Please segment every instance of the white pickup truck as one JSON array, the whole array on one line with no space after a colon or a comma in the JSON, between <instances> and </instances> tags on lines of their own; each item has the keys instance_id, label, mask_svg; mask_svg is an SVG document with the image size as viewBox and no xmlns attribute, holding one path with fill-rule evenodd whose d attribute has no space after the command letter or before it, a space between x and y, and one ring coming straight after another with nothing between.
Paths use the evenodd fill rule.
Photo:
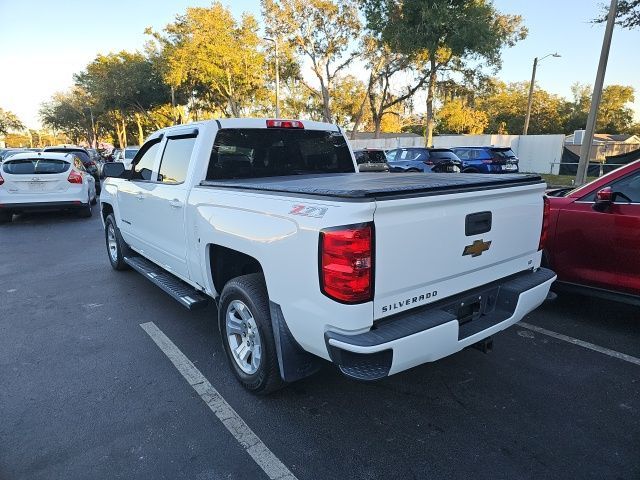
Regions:
<instances>
[{"instance_id":1,"label":"white pickup truck","mask_svg":"<svg viewBox=\"0 0 640 480\"><path fill-rule=\"evenodd\" d=\"M233 372L247 389L264 394L317 371L323 359L336 363L343 374L360 380L375 380L452 354L472 345L490 347L491 335L512 325L543 302L556 275L540 266L546 223L543 181L536 175L425 174L358 173L350 147L338 126L310 121L255 119L221 119L171 127L152 134L135 157L130 172L120 164L106 164L101 208L109 259L114 269L134 268L189 309L198 308L215 299L222 340Z\"/></svg>"}]
</instances>

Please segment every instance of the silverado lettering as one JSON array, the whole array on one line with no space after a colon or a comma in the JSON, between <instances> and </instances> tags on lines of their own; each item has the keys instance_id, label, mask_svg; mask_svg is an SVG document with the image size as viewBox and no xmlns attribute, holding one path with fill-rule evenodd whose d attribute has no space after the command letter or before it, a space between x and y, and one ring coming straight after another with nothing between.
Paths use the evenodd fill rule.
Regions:
<instances>
[{"instance_id":1,"label":"silverado lettering","mask_svg":"<svg viewBox=\"0 0 640 480\"><path fill-rule=\"evenodd\" d=\"M401 301L388 305L382 306L382 312L386 313L393 310L402 309L402 307L406 307L412 304L419 303L429 299L437 296L437 291L433 291Z\"/></svg>"}]
</instances>

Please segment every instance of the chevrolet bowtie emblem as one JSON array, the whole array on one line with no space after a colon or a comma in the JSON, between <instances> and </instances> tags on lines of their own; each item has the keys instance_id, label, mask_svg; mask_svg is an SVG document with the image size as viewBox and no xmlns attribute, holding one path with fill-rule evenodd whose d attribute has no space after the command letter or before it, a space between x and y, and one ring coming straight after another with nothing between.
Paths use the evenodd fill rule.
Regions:
<instances>
[{"instance_id":1,"label":"chevrolet bowtie emblem","mask_svg":"<svg viewBox=\"0 0 640 480\"><path fill-rule=\"evenodd\" d=\"M491 241L485 242L482 240L476 240L470 245L465 246L462 256L471 255L472 257L476 257L482 255L482 253L488 250L491 245Z\"/></svg>"}]
</instances>

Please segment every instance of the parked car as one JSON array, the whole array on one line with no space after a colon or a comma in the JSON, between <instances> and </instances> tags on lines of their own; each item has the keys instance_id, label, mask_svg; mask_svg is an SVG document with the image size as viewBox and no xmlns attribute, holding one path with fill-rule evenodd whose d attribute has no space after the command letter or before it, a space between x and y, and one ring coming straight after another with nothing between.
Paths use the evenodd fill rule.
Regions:
<instances>
[{"instance_id":1,"label":"parked car","mask_svg":"<svg viewBox=\"0 0 640 480\"><path fill-rule=\"evenodd\" d=\"M495 176L390 174L384 173L356 174L356 164L340 127L321 122L246 118L213 120L170 127L152 134L135 157L130 172L120 163L105 164L105 191L100 201L108 258L115 271L131 267L187 308L202 307L215 298L222 343L232 371L246 389L263 394L317 371L322 359L334 362L345 376L371 381L447 356L478 343L487 348L490 336L514 324L544 301L555 276L551 270L540 268L544 183L538 175Z\"/></svg>"},{"instance_id":2,"label":"parked car","mask_svg":"<svg viewBox=\"0 0 640 480\"><path fill-rule=\"evenodd\" d=\"M461 171L462 164L460 160L452 150L441 148L432 148L410 147L406 148L393 149L387 152L387 159L391 172L416 172L457 173Z\"/></svg>"},{"instance_id":3,"label":"parked car","mask_svg":"<svg viewBox=\"0 0 640 480\"><path fill-rule=\"evenodd\" d=\"M462 171L465 173L519 173L519 160L511 148L507 147L501 147L485 146L483 147L453 147L452 149L462 162Z\"/></svg>"},{"instance_id":4,"label":"parked car","mask_svg":"<svg viewBox=\"0 0 640 480\"><path fill-rule=\"evenodd\" d=\"M587 292L592 295L605 297L640 305L640 160L615 170L581 187L571 190L564 189L551 192L547 200L550 213L547 245L544 256L544 262L558 273L558 288Z\"/></svg>"},{"instance_id":5,"label":"parked car","mask_svg":"<svg viewBox=\"0 0 640 480\"><path fill-rule=\"evenodd\" d=\"M124 155L122 150L119 148L117 153L114 157L114 162L122 162L127 170L131 170L131 164L133 159L141 147L137 146L129 146L124 149Z\"/></svg>"},{"instance_id":6,"label":"parked car","mask_svg":"<svg viewBox=\"0 0 640 480\"><path fill-rule=\"evenodd\" d=\"M62 146L57 146L45 147L43 151L47 152L68 153L72 153L80 158L87 172L94 178L96 190L99 196L101 192L100 175L99 166L91 157L87 150L81 147L64 145Z\"/></svg>"},{"instance_id":7,"label":"parked car","mask_svg":"<svg viewBox=\"0 0 640 480\"><path fill-rule=\"evenodd\" d=\"M31 150L24 148L11 148L7 149L3 149L0 153L0 162L1 162L10 157L16 154L30 152Z\"/></svg>"},{"instance_id":8,"label":"parked car","mask_svg":"<svg viewBox=\"0 0 640 480\"><path fill-rule=\"evenodd\" d=\"M30 152L17 154L2 162L0 173L0 223L11 222L13 214L30 210L71 209L76 210L81 217L88 217L92 214L91 205L96 203L96 195L95 180L85 169L82 161L74 153Z\"/></svg>"},{"instance_id":9,"label":"parked car","mask_svg":"<svg viewBox=\"0 0 640 480\"><path fill-rule=\"evenodd\" d=\"M354 155L359 172L389 172L389 167L384 150L378 149L363 149L359 150L355 150Z\"/></svg>"}]
</instances>

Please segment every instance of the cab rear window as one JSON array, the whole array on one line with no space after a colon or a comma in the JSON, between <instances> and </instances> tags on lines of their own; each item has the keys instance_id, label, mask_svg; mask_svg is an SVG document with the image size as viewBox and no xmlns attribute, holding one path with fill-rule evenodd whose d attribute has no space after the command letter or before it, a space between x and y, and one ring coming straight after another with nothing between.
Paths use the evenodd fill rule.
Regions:
<instances>
[{"instance_id":1,"label":"cab rear window","mask_svg":"<svg viewBox=\"0 0 640 480\"><path fill-rule=\"evenodd\" d=\"M10 160L6 161L2 164L2 168L5 173L14 175L57 174L67 171L70 167L70 163L62 160L38 158L34 159L28 159Z\"/></svg>"},{"instance_id":2,"label":"cab rear window","mask_svg":"<svg viewBox=\"0 0 640 480\"><path fill-rule=\"evenodd\" d=\"M268 128L270 129L221 129L217 134L212 151L207 176L208 180L243 178L253 178L321 173L343 173L356 172L349 149L343 135L338 132L329 131Z\"/></svg>"}]
</instances>

